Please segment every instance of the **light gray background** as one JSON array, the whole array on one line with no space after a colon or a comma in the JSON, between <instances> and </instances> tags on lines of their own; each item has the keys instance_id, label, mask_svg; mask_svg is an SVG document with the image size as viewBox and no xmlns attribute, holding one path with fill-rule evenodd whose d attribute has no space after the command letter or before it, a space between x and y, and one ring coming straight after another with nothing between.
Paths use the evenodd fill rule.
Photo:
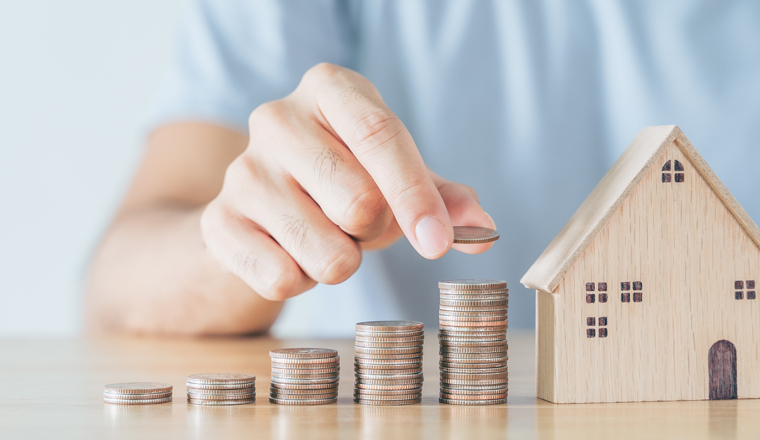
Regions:
<instances>
[{"instance_id":1,"label":"light gray background","mask_svg":"<svg viewBox=\"0 0 760 440\"><path fill-rule=\"evenodd\" d=\"M120 1L84 0L0 0L0 335L71 335L81 331L81 285L88 258L130 179L141 152L138 125L149 98L156 86L170 50L175 26L184 0L142 0Z\"/></svg>"}]
</instances>

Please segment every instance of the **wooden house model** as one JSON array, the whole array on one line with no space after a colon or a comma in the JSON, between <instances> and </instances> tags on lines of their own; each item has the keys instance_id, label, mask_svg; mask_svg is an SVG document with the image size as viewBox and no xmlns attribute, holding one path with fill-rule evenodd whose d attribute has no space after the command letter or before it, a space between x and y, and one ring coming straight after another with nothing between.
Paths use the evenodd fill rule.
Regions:
<instances>
[{"instance_id":1,"label":"wooden house model","mask_svg":"<svg viewBox=\"0 0 760 440\"><path fill-rule=\"evenodd\" d=\"M556 403L617 402L760 398L760 284L760 231L677 126L644 127L520 282L537 292L537 397Z\"/></svg>"}]
</instances>

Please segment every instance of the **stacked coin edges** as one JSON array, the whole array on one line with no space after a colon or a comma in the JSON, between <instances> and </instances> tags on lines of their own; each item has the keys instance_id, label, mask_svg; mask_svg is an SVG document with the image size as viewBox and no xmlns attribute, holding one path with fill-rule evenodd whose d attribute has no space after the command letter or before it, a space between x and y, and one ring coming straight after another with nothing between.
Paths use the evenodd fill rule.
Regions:
<instances>
[{"instance_id":1,"label":"stacked coin edges","mask_svg":"<svg viewBox=\"0 0 760 440\"><path fill-rule=\"evenodd\" d=\"M508 394L508 346L506 336L508 321L508 291L506 282L497 280L456 280L440 282L439 330L440 358L440 390L439 401L446 404L465 405L485 405L506 403Z\"/></svg>"},{"instance_id":2,"label":"stacked coin edges","mask_svg":"<svg viewBox=\"0 0 760 440\"><path fill-rule=\"evenodd\" d=\"M337 399L339 383L340 361L337 351L329 349L282 349L270 351L272 370L270 388L270 402L275 404L292 405L316 405L336 403Z\"/></svg>"},{"instance_id":3,"label":"stacked coin edges","mask_svg":"<svg viewBox=\"0 0 760 440\"><path fill-rule=\"evenodd\" d=\"M247 374L229 373L211 373L209 374L199 374L188 376L186 383L188 403L199 405L235 405L255 403L256 394L255 383L255 376Z\"/></svg>"},{"instance_id":4,"label":"stacked coin edges","mask_svg":"<svg viewBox=\"0 0 760 440\"><path fill-rule=\"evenodd\" d=\"M132 405L138 405L168 403L172 401L172 385L160 383L136 382L120 383L106 385L104 391L104 402L109 404Z\"/></svg>"},{"instance_id":5,"label":"stacked coin edges","mask_svg":"<svg viewBox=\"0 0 760 440\"><path fill-rule=\"evenodd\" d=\"M375 321L356 324L354 402L366 405L404 405L420 403L424 378L422 371L424 332L423 323L414 321Z\"/></svg>"}]
</instances>

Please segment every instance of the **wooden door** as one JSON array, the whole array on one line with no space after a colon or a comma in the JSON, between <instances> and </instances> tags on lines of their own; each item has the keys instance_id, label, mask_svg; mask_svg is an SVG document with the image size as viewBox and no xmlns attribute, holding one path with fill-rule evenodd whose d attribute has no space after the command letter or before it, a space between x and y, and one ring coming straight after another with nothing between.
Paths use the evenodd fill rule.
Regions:
<instances>
[{"instance_id":1,"label":"wooden door","mask_svg":"<svg viewBox=\"0 0 760 440\"><path fill-rule=\"evenodd\" d=\"M736 348L732 342L725 340L720 340L711 347L708 354L709 382L709 400L737 399L737 365Z\"/></svg>"}]
</instances>

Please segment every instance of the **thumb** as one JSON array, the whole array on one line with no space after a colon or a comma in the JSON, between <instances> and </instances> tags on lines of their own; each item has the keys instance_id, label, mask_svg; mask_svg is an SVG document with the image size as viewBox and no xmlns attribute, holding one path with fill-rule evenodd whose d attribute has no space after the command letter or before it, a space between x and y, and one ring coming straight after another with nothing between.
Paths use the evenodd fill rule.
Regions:
<instances>
[{"instance_id":1,"label":"thumb","mask_svg":"<svg viewBox=\"0 0 760 440\"><path fill-rule=\"evenodd\" d=\"M431 176L444 202L449 214L449 216L454 226L477 226L491 229L495 229L495 225L492 219L480 206L477 193L471 188L465 185L447 180L430 171ZM493 243L471 244L455 244L451 247L458 251L470 254L479 254L489 249L494 244Z\"/></svg>"}]
</instances>

